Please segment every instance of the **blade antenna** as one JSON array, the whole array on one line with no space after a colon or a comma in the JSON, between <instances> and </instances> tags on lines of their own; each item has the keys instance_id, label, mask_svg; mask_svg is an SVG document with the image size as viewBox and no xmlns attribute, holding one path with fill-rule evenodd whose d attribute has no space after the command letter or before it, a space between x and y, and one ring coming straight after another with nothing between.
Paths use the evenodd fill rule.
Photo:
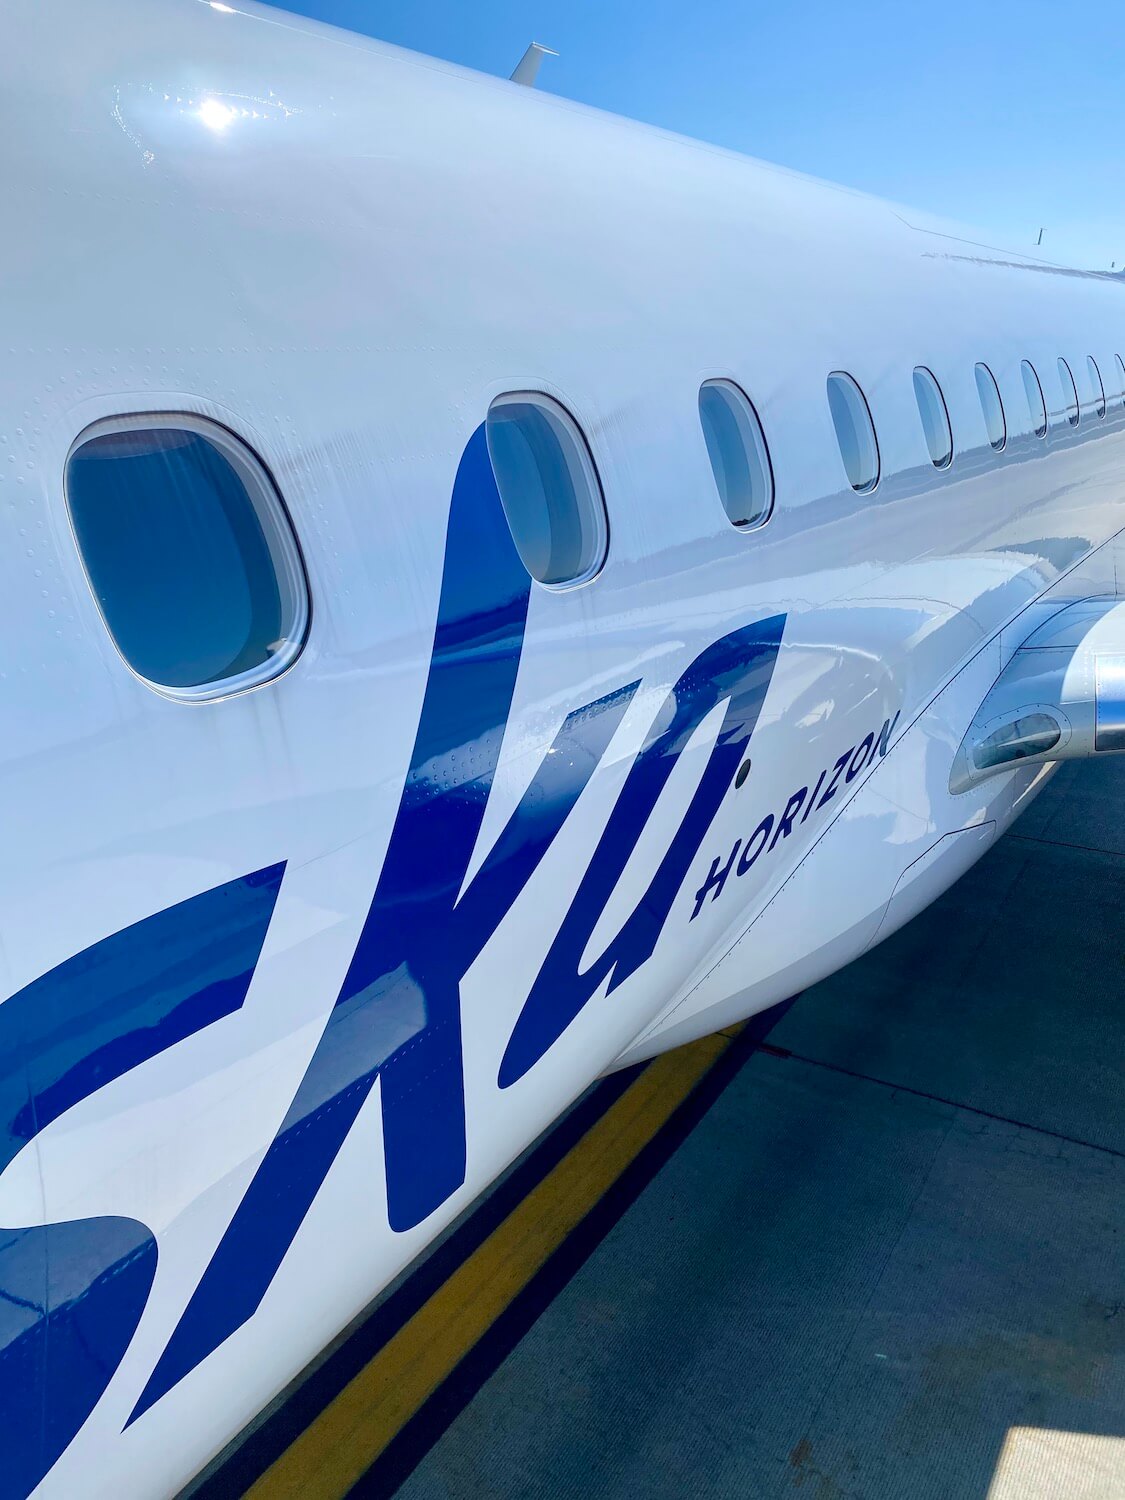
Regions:
<instances>
[{"instance_id":1,"label":"blade antenna","mask_svg":"<svg viewBox=\"0 0 1125 1500\"><path fill-rule=\"evenodd\" d=\"M545 56L558 57L558 52L536 42L532 42L511 75L511 81L529 87L535 87L542 61Z\"/></svg>"}]
</instances>

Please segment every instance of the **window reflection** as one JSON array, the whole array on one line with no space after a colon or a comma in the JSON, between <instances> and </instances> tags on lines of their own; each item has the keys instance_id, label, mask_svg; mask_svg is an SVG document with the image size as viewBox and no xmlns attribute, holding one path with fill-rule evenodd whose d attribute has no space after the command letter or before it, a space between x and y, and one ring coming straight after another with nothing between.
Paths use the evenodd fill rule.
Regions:
<instances>
[{"instance_id":1,"label":"window reflection","mask_svg":"<svg viewBox=\"0 0 1125 1500\"><path fill-rule=\"evenodd\" d=\"M1020 366L1032 429L1037 437L1042 438L1046 436L1048 428L1048 421L1045 401L1038 375L1033 365L1025 359Z\"/></svg>"},{"instance_id":2,"label":"window reflection","mask_svg":"<svg viewBox=\"0 0 1125 1500\"><path fill-rule=\"evenodd\" d=\"M146 682L173 690L203 689L220 683L243 685L274 675L300 650L308 611L306 587L294 539L272 483L250 451L224 428L189 416L153 416L100 423L74 447L66 468L66 494L76 540L103 618L123 658Z\"/></svg>"},{"instance_id":3,"label":"window reflection","mask_svg":"<svg viewBox=\"0 0 1125 1500\"><path fill-rule=\"evenodd\" d=\"M880 475L880 457L874 426L865 397L853 377L842 371L836 371L828 376L827 389L829 405L842 459L849 483L857 492L865 493L874 489Z\"/></svg>"},{"instance_id":4,"label":"window reflection","mask_svg":"<svg viewBox=\"0 0 1125 1500\"><path fill-rule=\"evenodd\" d=\"M919 366L914 371L913 381L915 394L924 434L932 463L938 468L945 468L951 463L953 455L953 441L949 417L944 398L937 380L928 368Z\"/></svg>"},{"instance_id":5,"label":"window reflection","mask_svg":"<svg viewBox=\"0 0 1125 1500\"><path fill-rule=\"evenodd\" d=\"M1007 438L1006 421L1002 402L998 386L990 368L985 363L977 363L975 367L975 378L982 411L984 418L989 442L993 449L999 451L1005 447Z\"/></svg>"},{"instance_id":6,"label":"window reflection","mask_svg":"<svg viewBox=\"0 0 1125 1500\"><path fill-rule=\"evenodd\" d=\"M605 557L608 533L604 504L593 461L578 426L559 404L539 394L513 394L496 399L488 411L486 433L490 459L514 543L529 574L540 583L555 587L582 581L597 572Z\"/></svg>"},{"instance_id":7,"label":"window reflection","mask_svg":"<svg viewBox=\"0 0 1125 1500\"><path fill-rule=\"evenodd\" d=\"M773 475L765 438L757 414L745 394L733 382L716 380L704 383L699 394L699 413L711 466L723 506L731 523L739 527L752 527L764 523L772 509L774 494Z\"/></svg>"}]
</instances>

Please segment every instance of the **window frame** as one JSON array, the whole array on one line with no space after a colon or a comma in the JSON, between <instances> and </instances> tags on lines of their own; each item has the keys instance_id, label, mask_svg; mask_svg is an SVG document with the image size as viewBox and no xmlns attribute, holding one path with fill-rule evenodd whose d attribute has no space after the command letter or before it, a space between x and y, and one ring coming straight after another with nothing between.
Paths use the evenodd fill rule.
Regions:
<instances>
[{"instance_id":1,"label":"window frame","mask_svg":"<svg viewBox=\"0 0 1125 1500\"><path fill-rule=\"evenodd\" d=\"M485 439L490 465L504 515L516 552L532 583L552 593L566 592L585 586L600 576L608 560L611 529L608 506L600 474L589 442L581 425L571 411L557 398L541 390L524 388L500 392L489 401L485 421ZM535 577L527 565L511 524L488 438L488 418L495 409L506 405L532 405L545 413L549 423L559 423L569 440L568 451L560 442L570 473L572 487L577 491L576 477L569 458L576 457L586 493L592 499L597 522L597 553L586 570L572 578L557 582L544 582Z\"/></svg>"},{"instance_id":2,"label":"window frame","mask_svg":"<svg viewBox=\"0 0 1125 1500\"><path fill-rule=\"evenodd\" d=\"M1094 397L1094 412L1100 420L1106 419L1107 411L1107 401L1104 381L1098 364L1093 354L1087 354L1087 373L1090 378ZM1096 377L1096 385L1093 383Z\"/></svg>"},{"instance_id":3,"label":"window frame","mask_svg":"<svg viewBox=\"0 0 1125 1500\"><path fill-rule=\"evenodd\" d=\"M95 609L116 654L133 677L157 695L176 702L202 704L225 700L261 688L290 672L307 645L312 619L312 598L308 572L293 519L273 475L254 447L236 431L214 419L194 412L157 410L112 414L88 424L71 443L63 465L63 497L72 543ZM79 538L70 496L70 464L86 444L99 438L131 431L162 430L193 433L214 446L229 463L254 509L274 571L283 615L285 647L257 666L231 676L194 686L169 685L143 675L126 656L102 603Z\"/></svg>"},{"instance_id":4,"label":"window frame","mask_svg":"<svg viewBox=\"0 0 1125 1500\"><path fill-rule=\"evenodd\" d=\"M1120 400L1123 405L1125 405L1125 361L1119 353L1115 353L1114 358L1115 359L1121 383Z\"/></svg>"},{"instance_id":5,"label":"window frame","mask_svg":"<svg viewBox=\"0 0 1125 1500\"><path fill-rule=\"evenodd\" d=\"M983 361L976 361L974 367L974 377L978 399L985 425L987 440L991 449L997 453L1003 452L1007 446L1009 434L1007 416L1001 392L994 373L989 365ZM999 412L1002 430L999 440L994 439L991 433L989 421L981 386L981 371L987 377L991 390L995 395Z\"/></svg>"},{"instance_id":6,"label":"window frame","mask_svg":"<svg viewBox=\"0 0 1125 1500\"><path fill-rule=\"evenodd\" d=\"M854 493L865 496L872 494L877 489L882 477L882 457L878 434L868 400L865 393L854 376L848 371L838 368L830 371L826 379L826 394L837 450L847 483ZM839 382L844 390L850 389L858 398L860 407L866 418L868 431L874 451L875 467L874 477L869 481L857 485L849 476L838 427L832 409L831 393L833 381Z\"/></svg>"},{"instance_id":7,"label":"window frame","mask_svg":"<svg viewBox=\"0 0 1125 1500\"><path fill-rule=\"evenodd\" d=\"M1069 426L1073 428L1079 427L1081 420L1081 405L1072 368L1064 356L1057 356L1057 369L1064 402L1063 411ZM1063 378L1064 370L1069 384L1064 383Z\"/></svg>"},{"instance_id":8,"label":"window frame","mask_svg":"<svg viewBox=\"0 0 1125 1500\"><path fill-rule=\"evenodd\" d=\"M713 377L702 381L697 396L697 415L717 496L728 525L741 534L753 533L766 526L774 514L776 503L776 479L771 452L762 422L755 406L742 386L728 377ZM737 521L732 518L723 497L703 422L702 403L703 391L714 388L741 406L756 439L768 491L766 507L756 519Z\"/></svg>"},{"instance_id":9,"label":"window frame","mask_svg":"<svg viewBox=\"0 0 1125 1500\"><path fill-rule=\"evenodd\" d=\"M955 454L955 446L951 420L944 392L940 383L930 367L922 364L913 367L912 380L916 402L927 448L932 465L939 472L944 472L952 466ZM928 385L936 396L944 420L945 432L948 443L947 456L940 461L934 457L929 433L927 429L918 392L918 383L919 377Z\"/></svg>"},{"instance_id":10,"label":"window frame","mask_svg":"<svg viewBox=\"0 0 1125 1500\"><path fill-rule=\"evenodd\" d=\"M1021 360L1021 376L1032 422L1032 434L1039 440L1046 440L1049 432L1050 418L1040 376L1034 362L1026 358ZM1038 395L1041 423L1031 411L1026 372L1030 372Z\"/></svg>"}]
</instances>

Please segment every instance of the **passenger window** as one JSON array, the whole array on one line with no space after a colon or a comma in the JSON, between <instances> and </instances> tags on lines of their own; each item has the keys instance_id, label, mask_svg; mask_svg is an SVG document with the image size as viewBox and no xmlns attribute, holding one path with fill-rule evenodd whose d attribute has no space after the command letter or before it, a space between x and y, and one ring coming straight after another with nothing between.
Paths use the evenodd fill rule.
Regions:
<instances>
[{"instance_id":1,"label":"passenger window","mask_svg":"<svg viewBox=\"0 0 1125 1500\"><path fill-rule=\"evenodd\" d=\"M209 698L254 686L277 675L294 660L304 643L309 611L307 587L297 545L280 499L261 463L239 439L219 425L189 415L146 415L99 422L79 438L66 461L66 497L78 549L106 626L126 664L147 683L185 698Z\"/></svg>"},{"instance_id":2,"label":"passenger window","mask_svg":"<svg viewBox=\"0 0 1125 1500\"><path fill-rule=\"evenodd\" d=\"M1106 414L1106 403L1105 392L1099 368L1093 356L1089 355L1087 359L1087 370L1095 409L1099 418L1104 418Z\"/></svg>"},{"instance_id":3,"label":"passenger window","mask_svg":"<svg viewBox=\"0 0 1125 1500\"><path fill-rule=\"evenodd\" d=\"M1125 363L1118 353L1115 358L1118 374L1118 378L1121 394L1122 401L1125 402Z\"/></svg>"},{"instance_id":4,"label":"passenger window","mask_svg":"<svg viewBox=\"0 0 1125 1500\"><path fill-rule=\"evenodd\" d=\"M773 504L774 483L768 450L760 422L752 405L739 387L726 380L712 380L701 386L698 400L700 420L714 477L726 514L733 525L743 528L761 525L768 519Z\"/></svg>"},{"instance_id":5,"label":"passenger window","mask_svg":"<svg viewBox=\"0 0 1125 1500\"><path fill-rule=\"evenodd\" d=\"M927 367L915 367L913 378L915 394L924 434L932 463L939 469L950 466L953 455L953 440L948 412L941 389L935 377Z\"/></svg>"},{"instance_id":6,"label":"passenger window","mask_svg":"<svg viewBox=\"0 0 1125 1500\"><path fill-rule=\"evenodd\" d=\"M870 492L877 485L880 474L880 457L875 429L865 397L854 379L847 372L837 371L829 375L827 385L829 406L846 474L853 489L860 493Z\"/></svg>"},{"instance_id":7,"label":"passenger window","mask_svg":"<svg viewBox=\"0 0 1125 1500\"><path fill-rule=\"evenodd\" d=\"M1021 365L1021 371L1032 429L1037 437L1045 438L1048 428L1048 421L1045 401L1040 381L1034 366L1028 361L1024 360Z\"/></svg>"},{"instance_id":8,"label":"passenger window","mask_svg":"<svg viewBox=\"0 0 1125 1500\"><path fill-rule=\"evenodd\" d=\"M1005 447L1007 438L1005 414L998 386L990 369L986 364L977 363L975 367L976 384L990 444L994 450L1001 451Z\"/></svg>"},{"instance_id":9,"label":"passenger window","mask_svg":"<svg viewBox=\"0 0 1125 1500\"><path fill-rule=\"evenodd\" d=\"M601 570L608 544L608 524L599 480L589 449L576 423L558 403L536 392L504 395L491 403L486 422L487 445L502 504L517 551L531 578L548 587L561 587L583 582Z\"/></svg>"},{"instance_id":10,"label":"passenger window","mask_svg":"<svg viewBox=\"0 0 1125 1500\"><path fill-rule=\"evenodd\" d=\"M1078 426L1080 419L1079 405L1075 381L1069 365L1065 359L1061 357L1057 361L1059 379L1062 392L1063 406L1068 421L1071 426Z\"/></svg>"}]
</instances>

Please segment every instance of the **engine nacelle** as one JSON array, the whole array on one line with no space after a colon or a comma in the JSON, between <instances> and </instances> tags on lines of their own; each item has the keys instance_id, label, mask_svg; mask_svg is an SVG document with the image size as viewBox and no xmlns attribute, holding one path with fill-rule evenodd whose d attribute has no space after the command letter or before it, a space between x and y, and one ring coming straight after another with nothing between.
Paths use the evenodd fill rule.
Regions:
<instances>
[{"instance_id":1,"label":"engine nacelle","mask_svg":"<svg viewBox=\"0 0 1125 1500\"><path fill-rule=\"evenodd\" d=\"M1019 648L981 705L955 757L949 783L951 793L962 793L985 778L1029 764L1125 752L1125 600L1089 599L1073 603L1038 628Z\"/></svg>"}]
</instances>

